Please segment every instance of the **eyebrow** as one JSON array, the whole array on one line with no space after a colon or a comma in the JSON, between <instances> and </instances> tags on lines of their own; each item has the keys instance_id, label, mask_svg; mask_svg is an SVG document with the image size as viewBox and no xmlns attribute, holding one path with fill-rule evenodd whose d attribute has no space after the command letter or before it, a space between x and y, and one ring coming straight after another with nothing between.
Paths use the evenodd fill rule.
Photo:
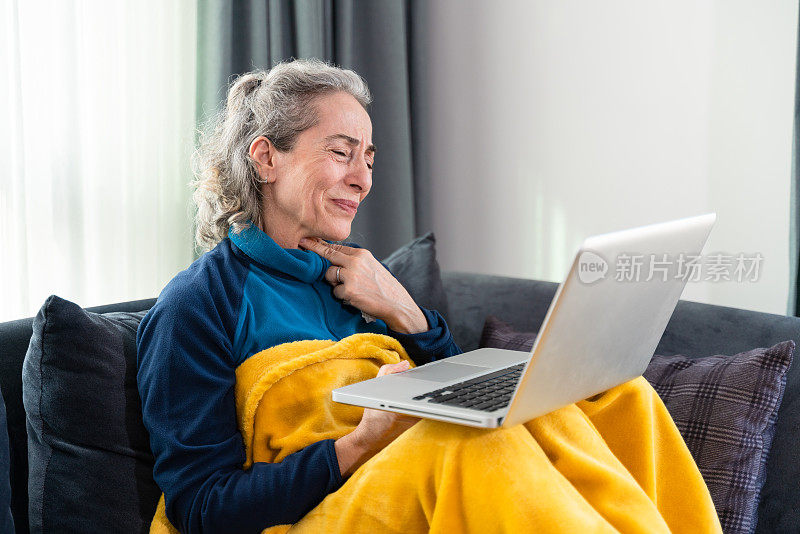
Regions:
<instances>
[{"instance_id":1,"label":"eyebrow","mask_svg":"<svg viewBox=\"0 0 800 534\"><path fill-rule=\"evenodd\" d=\"M326 137L325 140L327 142L339 139L343 140L352 146L358 146L361 142L357 139L352 137L345 134L334 134ZM376 147L374 144L370 144L365 151L374 153L376 152Z\"/></svg>"}]
</instances>

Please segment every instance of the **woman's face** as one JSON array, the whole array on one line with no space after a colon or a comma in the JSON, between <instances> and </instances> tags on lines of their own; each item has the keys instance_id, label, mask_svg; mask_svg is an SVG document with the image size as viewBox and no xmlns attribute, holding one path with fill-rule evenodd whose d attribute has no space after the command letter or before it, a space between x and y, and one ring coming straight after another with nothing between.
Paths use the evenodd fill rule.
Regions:
<instances>
[{"instance_id":1,"label":"woman's face","mask_svg":"<svg viewBox=\"0 0 800 534\"><path fill-rule=\"evenodd\" d=\"M375 150L372 144L372 125L368 114L355 98L344 92L321 96L314 101L319 120L316 125L300 134L293 149L288 152L278 152L264 137L260 146L256 140L251 147L251 154L260 164L262 178L269 182L262 184L263 200L263 230L283 248L297 248L302 237L319 237L329 240L345 240L350 234L355 210L342 206L341 200L358 204L367 196L372 184L371 176Z\"/></svg>"}]
</instances>

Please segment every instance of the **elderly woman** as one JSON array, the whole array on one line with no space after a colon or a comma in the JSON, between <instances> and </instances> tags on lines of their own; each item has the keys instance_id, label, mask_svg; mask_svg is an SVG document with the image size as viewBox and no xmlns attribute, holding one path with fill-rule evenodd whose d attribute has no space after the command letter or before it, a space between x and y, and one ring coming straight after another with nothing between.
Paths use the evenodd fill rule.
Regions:
<instances>
[{"instance_id":1,"label":"elderly woman","mask_svg":"<svg viewBox=\"0 0 800 534\"><path fill-rule=\"evenodd\" d=\"M342 484L344 478L418 419L376 410L365 410L361 424L348 436L317 442L275 464L259 463L243 472L243 445L236 423L233 389L235 368L254 353L271 346L300 339L340 339L357 332L387 333L401 342L415 362L422 363L460 353L440 313L420 308L396 279L367 250L326 243L347 239L358 207L372 188L372 169L375 156L370 119L365 109L371 98L365 82L354 72L331 67L317 61L297 61L239 77L230 89L226 108L212 133L204 139L198 153L197 241L209 250L167 285L138 329L138 380L144 415L156 461L153 476L165 495L167 517L183 532L246 532L297 520ZM381 374L407 368L406 363L382 367ZM378 319L368 323L361 312Z\"/></svg>"},{"instance_id":2,"label":"elderly woman","mask_svg":"<svg viewBox=\"0 0 800 534\"><path fill-rule=\"evenodd\" d=\"M418 365L460 353L440 313L419 307L390 272L365 249L330 243L348 238L358 207L372 188L372 170L376 149L372 142L372 125L366 110L371 95L359 75L315 61L296 61L238 77L229 90L227 103L210 134L202 139L196 172L197 240L208 251L168 284L138 330L138 381L144 417L155 459L154 478L165 494L166 516L181 532L256 532L270 526L308 521L309 529L334 529L329 517L338 513L359 514L358 506L368 506L371 524L391 529L381 515L405 518L410 513L440 530L465 529L445 522L463 519L460 512L445 520L429 509L430 498L454 499L466 507L496 506L498 515L483 513L490 530L500 531L512 524L499 510L520 516L519 501L532 519L555 511L552 499L568 495L580 506L593 499L586 485L605 483L594 459L569 465L546 447L555 432L534 426L496 433L450 425L454 445L463 442L477 455L491 452L493 456L468 467L482 470L466 481L476 493L487 487L490 463L512 455L521 461L518 481L502 480L514 502L492 503L492 495L436 496L433 488L445 473L419 460L403 465L372 463L368 474L338 500L332 498L356 470L420 420L412 417L365 408L359 425L344 437L316 442L274 464L257 462L243 471L244 447L237 427L234 393L236 367L260 350L295 340L339 340L356 333L380 333L395 337ZM603 513L559 519L556 532L587 524L612 529L639 519L640 525L664 524L655 505L656 487L664 503L664 487L645 484L647 496L619 463L619 472L641 496L628 498L622 491ZM695 511L684 514L691 529L705 522L709 532L719 529L705 486L680 482L699 476L684 447L671 475L656 474L667 485L679 485ZM382 476L399 468L423 470L421 487L405 491L407 500L382 510ZM448 444L423 441L402 444L423 453ZM406 362L381 367L378 375L407 369ZM613 420L621 412L608 409L614 403L606 400L602 412ZM641 397L616 395L639 404L655 401L649 396ZM673 427L661 433L683 446ZM574 416L585 426L586 410ZM637 481L648 479L648 473L638 473Z\"/></svg>"}]
</instances>

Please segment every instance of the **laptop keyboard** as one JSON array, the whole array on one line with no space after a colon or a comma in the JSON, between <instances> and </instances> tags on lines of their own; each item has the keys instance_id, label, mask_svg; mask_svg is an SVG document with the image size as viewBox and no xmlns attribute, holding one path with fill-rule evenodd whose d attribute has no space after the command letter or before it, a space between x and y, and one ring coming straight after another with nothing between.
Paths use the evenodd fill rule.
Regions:
<instances>
[{"instance_id":1,"label":"laptop keyboard","mask_svg":"<svg viewBox=\"0 0 800 534\"><path fill-rule=\"evenodd\" d=\"M427 402L463 407L483 411L493 411L507 406L510 402L512 395L525 364L521 363L517 365L461 382L414 397L413 400L422 400L427 398Z\"/></svg>"}]
</instances>

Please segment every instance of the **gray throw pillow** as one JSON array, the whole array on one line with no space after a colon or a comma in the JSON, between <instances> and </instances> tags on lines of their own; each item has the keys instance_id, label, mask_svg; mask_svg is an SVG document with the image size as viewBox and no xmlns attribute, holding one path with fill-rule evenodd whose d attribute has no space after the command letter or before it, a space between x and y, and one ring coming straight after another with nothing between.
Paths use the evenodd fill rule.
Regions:
<instances>
[{"instance_id":1,"label":"gray throw pillow","mask_svg":"<svg viewBox=\"0 0 800 534\"><path fill-rule=\"evenodd\" d=\"M152 477L153 459L149 445L149 437L141 419L141 405L136 383L136 329L145 312L95 314L56 296L50 296L34 320L32 337L23 365L23 400L27 416L29 462L29 521L32 532L143 532L148 530L160 493Z\"/></svg>"},{"instance_id":2,"label":"gray throw pillow","mask_svg":"<svg viewBox=\"0 0 800 534\"><path fill-rule=\"evenodd\" d=\"M769 348L758 348L732 356L717 355L693 359L681 355L671 356L654 355L644 375L662 399L681 433L707 484L725 534L754 532L757 520L758 499L766 478L766 463L795 345L792 340L779 343ZM537 334L533 332L520 332L496 317L488 316L483 330L480 346L516 350L530 350Z\"/></svg>"},{"instance_id":3,"label":"gray throw pillow","mask_svg":"<svg viewBox=\"0 0 800 534\"><path fill-rule=\"evenodd\" d=\"M449 314L449 308L447 298L441 278L440 267L436 258L435 237L431 231L400 248L382 261L406 289L418 305L425 308L438 311L447 322Z\"/></svg>"}]
</instances>

